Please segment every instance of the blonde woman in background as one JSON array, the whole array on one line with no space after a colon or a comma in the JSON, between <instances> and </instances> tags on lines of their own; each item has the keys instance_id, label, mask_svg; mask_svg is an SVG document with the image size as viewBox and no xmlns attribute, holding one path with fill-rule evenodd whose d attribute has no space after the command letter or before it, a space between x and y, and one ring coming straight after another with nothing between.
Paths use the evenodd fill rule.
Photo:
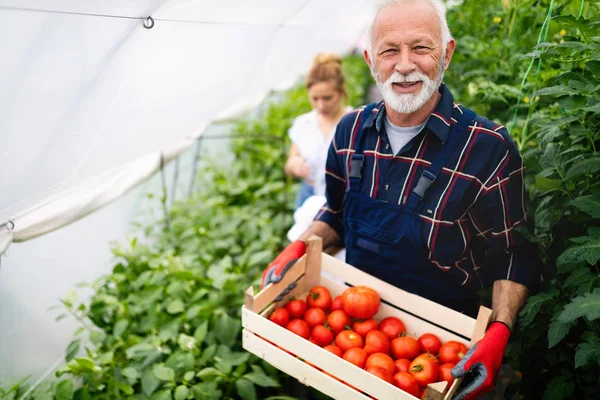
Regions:
<instances>
[{"instance_id":1,"label":"blonde woman in background","mask_svg":"<svg viewBox=\"0 0 600 400\"><path fill-rule=\"evenodd\" d=\"M346 96L345 80L342 72L342 59L339 55L330 53L320 53L315 58L307 76L306 85L312 111L297 117L289 131L289 135L292 142L288 159L285 165L285 171L288 176L303 179L302 185L296 197L295 209L300 208L308 198L314 195L323 197L325 193L325 167L328 149L332 139L337 124L345 113L352 110L350 106L345 106Z\"/></svg>"}]
</instances>

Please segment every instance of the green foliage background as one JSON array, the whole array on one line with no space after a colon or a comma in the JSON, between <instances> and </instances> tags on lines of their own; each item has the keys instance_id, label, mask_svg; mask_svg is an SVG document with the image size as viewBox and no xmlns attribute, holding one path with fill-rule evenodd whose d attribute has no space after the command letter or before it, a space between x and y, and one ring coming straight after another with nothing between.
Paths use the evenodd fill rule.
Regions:
<instances>
[{"instance_id":1,"label":"green foliage background","mask_svg":"<svg viewBox=\"0 0 600 400\"><path fill-rule=\"evenodd\" d=\"M290 222L294 184L285 179L282 170L287 145L286 133L294 117L309 110L305 89L300 86L273 98L257 119L239 122L235 130L241 134L266 134L268 140L238 139L232 145L237 161L226 169L213 162L200 175L197 194L175 204L169 212L170 228L165 229L162 221L138 234L140 238L114 248L117 261L112 273L91 284L94 296L83 305L72 293L62 300L65 310L83 324L71 345L67 364L58 371L59 382L44 382L29 397L39 399L135 398L141 399L285 398L288 378L241 349L239 312L244 288L257 281L260 272L278 251ZM449 24L458 45L445 80L458 101L507 126L526 159L530 226L524 233L537 243L545 265L540 293L532 295L523 310L510 357L511 364L524 375L519 385L511 389L516 399L600 399L600 154L600 6L596 2L581 0L466 0L449 11ZM352 106L362 104L370 78L360 56L345 59ZM0 397L20 398L28 383L20 383L0 391ZM76 350L85 347L83 358Z\"/></svg>"}]
</instances>

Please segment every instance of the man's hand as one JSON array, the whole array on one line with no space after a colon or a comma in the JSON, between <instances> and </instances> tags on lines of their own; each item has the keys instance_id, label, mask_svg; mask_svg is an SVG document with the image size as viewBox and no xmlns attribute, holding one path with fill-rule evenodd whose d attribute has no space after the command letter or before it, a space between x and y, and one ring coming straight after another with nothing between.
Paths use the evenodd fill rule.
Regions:
<instances>
[{"instance_id":1,"label":"man's hand","mask_svg":"<svg viewBox=\"0 0 600 400\"><path fill-rule=\"evenodd\" d=\"M306 245L303 241L297 240L288 245L263 272L262 278L261 289L268 285L270 283L275 283L279 282L287 271L300 257L306 253Z\"/></svg>"},{"instance_id":2,"label":"man's hand","mask_svg":"<svg viewBox=\"0 0 600 400\"><path fill-rule=\"evenodd\" d=\"M491 324L486 332L485 336L473 346L451 371L451 374L456 378L464 377L469 370L474 376L474 380L468 384L454 396L453 400L468 400L475 399L494 388L497 375L501 365L504 352L510 336L510 330L506 324L496 321Z\"/></svg>"}]
</instances>

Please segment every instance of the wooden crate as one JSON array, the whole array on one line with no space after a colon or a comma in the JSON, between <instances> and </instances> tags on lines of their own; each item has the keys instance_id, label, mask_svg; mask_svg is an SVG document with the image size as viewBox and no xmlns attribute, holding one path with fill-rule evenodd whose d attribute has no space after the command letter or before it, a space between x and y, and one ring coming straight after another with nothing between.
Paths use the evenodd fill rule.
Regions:
<instances>
[{"instance_id":1,"label":"wooden crate","mask_svg":"<svg viewBox=\"0 0 600 400\"><path fill-rule=\"evenodd\" d=\"M245 293L245 304L242 308L243 347L279 369L296 378L305 385L310 386L336 399L366 399L370 398L411 400L415 397L380 379L274 323L265 317L276 307L284 304L293 296L305 295L313 286L322 285L330 290L332 297L339 295L350 286L367 286L377 290L382 300L378 313L374 318L378 320L390 316L396 316L406 324L407 333L416 337L427 332L436 334L442 341L455 340L470 346L484 335L492 311L481 306L477 320L431 301L397 288L359 270L322 252L322 240L314 235L309 241L307 252L285 275L281 282L269 285L255 295L252 286ZM456 381L448 391L446 381L429 385L426 399L438 400L451 398L460 383ZM294 281L297 285L279 302L273 302ZM311 366L302 359L336 376L341 382ZM361 393L342 382L348 382L365 393ZM286 349L295 355L290 354L280 348Z\"/></svg>"}]
</instances>

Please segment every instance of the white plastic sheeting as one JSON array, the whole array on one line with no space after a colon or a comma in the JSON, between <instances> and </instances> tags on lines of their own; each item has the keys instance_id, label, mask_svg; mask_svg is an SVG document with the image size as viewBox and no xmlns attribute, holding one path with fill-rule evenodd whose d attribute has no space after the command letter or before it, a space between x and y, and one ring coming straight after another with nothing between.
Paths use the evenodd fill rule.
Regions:
<instances>
[{"instance_id":1,"label":"white plastic sheeting","mask_svg":"<svg viewBox=\"0 0 600 400\"><path fill-rule=\"evenodd\" d=\"M373 14L373 0L130 0L0 0L0 255L12 241L26 241L69 224L116 199L156 171L162 159L176 157L214 120L231 118L259 103L270 90L286 88L305 72L318 51L346 52L352 49ZM73 324L56 325L46 307L56 304L76 282L92 280L109 268L108 240L122 238L141 201L142 190L137 190L106 208L60 230L12 247L8 257L3 257L0 278L0 379L15 379L28 374L39 376L60 357L72 334ZM144 29L142 22L149 15L156 21L152 29Z\"/></svg>"}]
</instances>

